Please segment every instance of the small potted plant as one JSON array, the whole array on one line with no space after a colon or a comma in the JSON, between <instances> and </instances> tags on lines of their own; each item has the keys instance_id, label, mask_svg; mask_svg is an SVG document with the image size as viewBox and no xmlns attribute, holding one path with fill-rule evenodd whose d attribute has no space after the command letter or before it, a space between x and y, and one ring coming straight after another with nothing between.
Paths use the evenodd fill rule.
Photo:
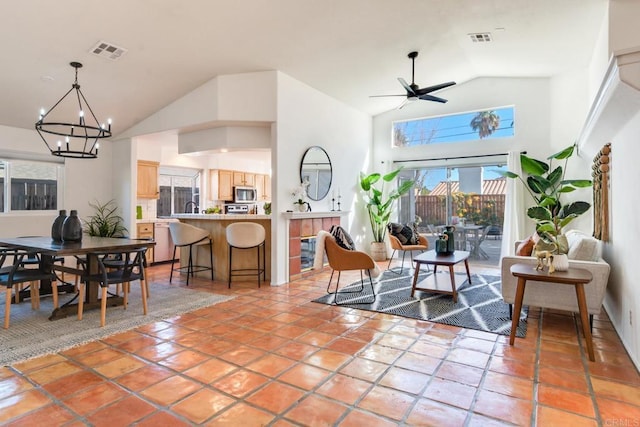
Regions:
<instances>
[{"instance_id":1,"label":"small potted plant","mask_svg":"<svg viewBox=\"0 0 640 427\"><path fill-rule=\"evenodd\" d=\"M89 203L90 206L95 209L95 214L89 217L85 222L85 231L89 236L112 237L124 237L127 230L127 228L123 226L124 220L117 212L118 208L113 199L103 204L97 201L94 203Z\"/></svg>"},{"instance_id":2,"label":"small potted plant","mask_svg":"<svg viewBox=\"0 0 640 427\"><path fill-rule=\"evenodd\" d=\"M360 173L360 186L364 193L368 213L373 234L372 251L373 260L380 261L386 259L386 247L384 243L388 224L393 213L393 202L409 191L414 184L414 181L405 181L400 184L398 188L394 189L385 196L384 189L384 184L393 181L403 168L399 168L385 175L374 173L367 175ZM375 186L380 182L379 189Z\"/></svg>"},{"instance_id":3,"label":"small potted plant","mask_svg":"<svg viewBox=\"0 0 640 427\"><path fill-rule=\"evenodd\" d=\"M291 192L294 200L293 203L297 208L301 212L306 212L310 210L310 206L306 199L307 195L306 188L307 188L305 184L301 184Z\"/></svg>"},{"instance_id":4,"label":"small potted plant","mask_svg":"<svg viewBox=\"0 0 640 427\"><path fill-rule=\"evenodd\" d=\"M565 179L566 165L575 150L574 144L548 157L547 162L531 158L521 153L521 166L524 177L509 171L502 174L509 178L516 178L521 180L536 204L527 209L527 216L536 222L536 232L544 242L553 245L556 254L566 255L568 251L568 243L566 237L563 233L563 228L576 218L586 212L591 207L590 203L583 201L576 201L564 204L560 197L566 193L572 192L579 188L584 188L592 186L592 181L587 179ZM564 160L564 168L560 164L554 168L552 164L553 160Z\"/></svg>"}]
</instances>

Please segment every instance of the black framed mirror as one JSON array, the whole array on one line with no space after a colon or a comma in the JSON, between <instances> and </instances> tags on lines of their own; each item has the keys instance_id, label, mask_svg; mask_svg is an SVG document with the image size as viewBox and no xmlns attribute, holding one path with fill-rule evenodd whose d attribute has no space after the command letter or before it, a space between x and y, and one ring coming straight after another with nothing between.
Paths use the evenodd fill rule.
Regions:
<instances>
[{"instance_id":1,"label":"black framed mirror","mask_svg":"<svg viewBox=\"0 0 640 427\"><path fill-rule=\"evenodd\" d=\"M328 155L324 149L318 146L312 146L306 150L303 156L300 167L300 178L302 183L307 184L307 195L309 199L316 201L324 199L327 195L331 186L332 178L332 167L330 159Z\"/></svg>"}]
</instances>

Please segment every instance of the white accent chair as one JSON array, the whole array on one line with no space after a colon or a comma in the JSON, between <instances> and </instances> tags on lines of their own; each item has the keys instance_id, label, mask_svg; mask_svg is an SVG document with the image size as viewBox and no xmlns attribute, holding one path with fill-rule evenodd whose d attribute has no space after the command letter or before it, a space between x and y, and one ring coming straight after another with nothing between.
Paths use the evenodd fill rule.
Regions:
<instances>
[{"instance_id":1,"label":"white accent chair","mask_svg":"<svg viewBox=\"0 0 640 427\"><path fill-rule=\"evenodd\" d=\"M587 269L593 276L593 280L584 286L591 327L593 322L593 316L600 313L608 282L610 267L601 257L601 250L602 242L577 230L571 230L566 233L569 244L569 267ZM533 281L527 281L526 289L524 294L523 305L562 310L577 313L579 309L574 287ZM517 263L529 264L533 270L538 262L534 256L504 256L501 262L502 293L504 301L510 305L514 303L517 284L517 279L509 273L511 266ZM522 242L518 241L514 244L516 248Z\"/></svg>"}]
</instances>

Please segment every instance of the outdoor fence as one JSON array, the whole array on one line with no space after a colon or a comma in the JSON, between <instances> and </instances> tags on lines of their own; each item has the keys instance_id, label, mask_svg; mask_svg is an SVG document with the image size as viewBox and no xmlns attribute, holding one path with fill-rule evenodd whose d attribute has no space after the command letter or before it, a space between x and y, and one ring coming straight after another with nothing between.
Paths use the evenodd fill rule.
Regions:
<instances>
[{"instance_id":1,"label":"outdoor fence","mask_svg":"<svg viewBox=\"0 0 640 427\"><path fill-rule=\"evenodd\" d=\"M482 225L496 225L501 226L504 218L505 195L483 195L459 193L454 193L451 199L453 203L452 211L452 215L460 217L464 217L467 221ZM447 197L440 195L436 196L424 195L417 195L415 205L415 212L422 220L419 225L426 226L427 224L440 225L449 223L450 221L447 216Z\"/></svg>"}]
</instances>

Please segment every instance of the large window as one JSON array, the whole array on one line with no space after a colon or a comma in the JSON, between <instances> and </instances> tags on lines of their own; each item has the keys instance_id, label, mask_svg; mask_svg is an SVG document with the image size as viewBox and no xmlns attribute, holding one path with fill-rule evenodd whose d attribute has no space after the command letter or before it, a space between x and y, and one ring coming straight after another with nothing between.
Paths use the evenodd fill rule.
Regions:
<instances>
[{"instance_id":1,"label":"large window","mask_svg":"<svg viewBox=\"0 0 640 427\"><path fill-rule=\"evenodd\" d=\"M157 202L157 216L161 217L181 213L192 213L192 206L200 206L200 183L201 171L196 169L169 167L161 167L159 173L160 196Z\"/></svg>"},{"instance_id":2,"label":"large window","mask_svg":"<svg viewBox=\"0 0 640 427\"><path fill-rule=\"evenodd\" d=\"M501 138L514 136L514 106L442 116L409 120L393 123L393 134L392 143L393 147L408 147L428 144L461 142L466 141L480 140L486 138Z\"/></svg>"},{"instance_id":3,"label":"large window","mask_svg":"<svg viewBox=\"0 0 640 427\"><path fill-rule=\"evenodd\" d=\"M58 209L58 192L62 187L63 165L56 163L23 160L5 159L0 159L0 212L25 211L46 211Z\"/></svg>"}]
</instances>

